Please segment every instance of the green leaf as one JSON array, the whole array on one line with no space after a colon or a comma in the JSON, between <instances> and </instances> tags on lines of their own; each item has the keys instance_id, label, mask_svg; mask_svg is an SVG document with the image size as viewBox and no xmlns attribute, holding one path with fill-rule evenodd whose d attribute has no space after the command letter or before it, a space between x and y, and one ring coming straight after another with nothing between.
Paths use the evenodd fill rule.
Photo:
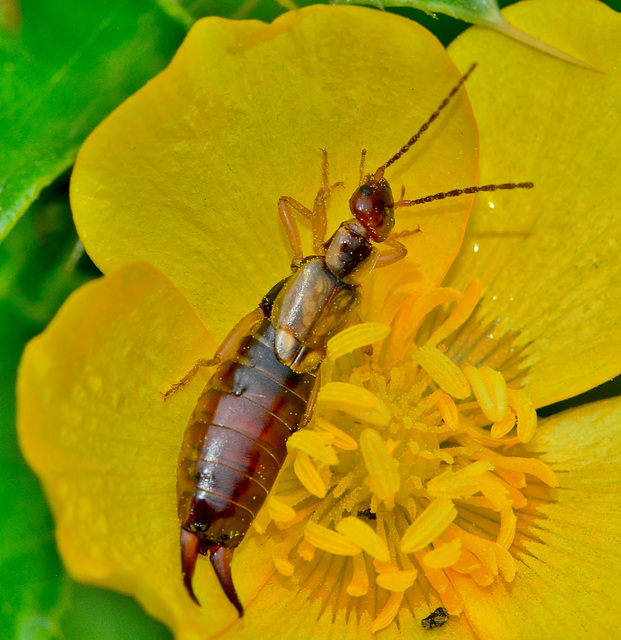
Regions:
<instances>
[{"instance_id":1,"label":"green leaf","mask_svg":"<svg viewBox=\"0 0 621 640\"><path fill-rule=\"evenodd\" d=\"M429 14L437 12L445 14L455 18L476 24L489 25L502 19L496 0L336 0L335 4L368 4L379 8L394 7L410 7L419 9Z\"/></svg>"},{"instance_id":2,"label":"green leaf","mask_svg":"<svg viewBox=\"0 0 621 640\"><path fill-rule=\"evenodd\" d=\"M42 640L57 638L65 640L116 640L129 637L135 640L168 640L172 636L162 625L148 617L132 599L109 592L76 584L66 574L56 553L51 518L37 482L21 458L15 439L12 416L13 403L11 386L3 384L0 397L0 534L2 541L0 556L0 637L5 638L24 638ZM0 301L2 365L2 380L14 373L21 345L15 338L24 340L28 333L20 326L20 319Z\"/></svg>"},{"instance_id":3,"label":"green leaf","mask_svg":"<svg viewBox=\"0 0 621 640\"><path fill-rule=\"evenodd\" d=\"M165 66L184 36L184 27L151 0L90 0L86 2L79 0L28 0L23 2L21 19L17 33L9 31L0 32L0 139L3 143L0 158L0 239L4 237L41 190L72 164L78 149L88 133L119 103Z\"/></svg>"},{"instance_id":4,"label":"green leaf","mask_svg":"<svg viewBox=\"0 0 621 640\"><path fill-rule=\"evenodd\" d=\"M66 640L116 640L130 637L134 640L170 640L171 635L162 625L148 617L132 599L110 592L78 585L67 576L56 553L51 517L37 481L22 458L18 448L14 424L14 383L19 357L25 343L34 333L33 326L25 323L16 308L6 301L0 301L0 379L4 380L0 388L0 540L0 603L0 637L33 640L61 639Z\"/></svg>"},{"instance_id":5,"label":"green leaf","mask_svg":"<svg viewBox=\"0 0 621 640\"><path fill-rule=\"evenodd\" d=\"M0 388L0 537L2 543L0 550L0 600L4 604L0 609L0 628L3 637L17 638L21 637L18 629L32 628L42 609L48 609L58 598L58 584L48 584L49 575L63 573L60 563L55 554L51 529L51 519L37 482L21 457L17 445L14 424L15 403L14 396L14 382L18 359L24 344L31 335L33 329L25 325L13 306L0 300L0 378L4 381ZM41 637L34 633L28 637Z\"/></svg>"},{"instance_id":6,"label":"green leaf","mask_svg":"<svg viewBox=\"0 0 621 640\"><path fill-rule=\"evenodd\" d=\"M133 599L108 591L84 586L71 582L67 597L68 604L60 620L62 632L62 640L141 640L172 640L171 632L163 625L149 617Z\"/></svg>"},{"instance_id":7,"label":"green leaf","mask_svg":"<svg viewBox=\"0 0 621 640\"><path fill-rule=\"evenodd\" d=\"M317 0L258 0L158 0L167 10L176 12L181 11L195 20L207 16L216 16L234 19L258 19L270 22L286 10L291 10L309 4L318 4Z\"/></svg>"},{"instance_id":8,"label":"green leaf","mask_svg":"<svg viewBox=\"0 0 621 640\"><path fill-rule=\"evenodd\" d=\"M593 70L592 66L539 40L508 22L501 14L497 0L332 0L336 4L360 4L371 5L381 9L389 7L415 8L429 14L442 13L464 21L494 29L509 37L541 51L575 65Z\"/></svg>"},{"instance_id":9,"label":"green leaf","mask_svg":"<svg viewBox=\"0 0 621 640\"><path fill-rule=\"evenodd\" d=\"M36 327L43 327L70 293L89 278L99 273L89 260L88 266L84 265L87 260L73 223L69 206L68 177L64 176L53 185L45 189L38 200L18 222L11 233L0 246L0 299L10 301L24 319ZM86 266L87 273L77 266Z\"/></svg>"},{"instance_id":10,"label":"green leaf","mask_svg":"<svg viewBox=\"0 0 621 640\"><path fill-rule=\"evenodd\" d=\"M162 625L148 617L132 599L114 593L76 584L66 574L56 552L52 520L38 482L24 461L18 447L15 425L15 382L19 358L26 342L46 324L70 291L94 274L83 256L79 261L73 248L77 240L69 212L66 178L46 190L41 198L21 220L0 249L0 395L0 541L0 638L39 640L61 639L66 640L116 640L129 637L138 640L170 640L171 635Z\"/></svg>"}]
</instances>

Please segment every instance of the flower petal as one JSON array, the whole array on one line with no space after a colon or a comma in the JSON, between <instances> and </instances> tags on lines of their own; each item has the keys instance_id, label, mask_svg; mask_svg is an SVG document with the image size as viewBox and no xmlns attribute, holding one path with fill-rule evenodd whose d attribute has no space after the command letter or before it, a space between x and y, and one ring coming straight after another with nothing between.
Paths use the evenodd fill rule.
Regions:
<instances>
[{"instance_id":1,"label":"flower petal","mask_svg":"<svg viewBox=\"0 0 621 640\"><path fill-rule=\"evenodd\" d=\"M438 106L460 76L435 38L415 23L396 16L357 7L316 6L281 16L272 25L208 18L196 24L169 67L114 112L91 136L80 153L72 184L72 203L78 230L89 254L105 273L137 258L153 264L175 283L217 338L222 338L238 317L289 271L290 255L275 207L280 196L288 195L310 207L321 183L321 147L329 151L330 181L344 180L346 187L335 189L330 206L329 233L349 214L347 200L358 183L361 148L368 149L367 170L372 171L398 150ZM404 181L408 186L412 198L473 183L476 174L477 132L470 108L462 93L412 151L387 172L397 192ZM399 211L397 230L421 227L422 233L405 238L417 267L412 277L424 286L441 281L460 244L469 206L469 197ZM402 265L381 271L401 273Z\"/></svg>"},{"instance_id":2,"label":"flower petal","mask_svg":"<svg viewBox=\"0 0 621 640\"><path fill-rule=\"evenodd\" d=\"M515 580L509 584L499 580L487 588L479 587L462 575L452 572L451 581L465 602L465 613L481 640L527 640L544 637L567 638L607 638L621 623L619 609L610 605L611 597L621 591L621 555L618 548L621 525L618 491L621 481L621 397L569 410L543 422L529 447L530 454L544 452L540 458L558 473L561 485L546 497L544 491L528 495L527 520L520 518L516 540L518 565Z\"/></svg>"},{"instance_id":3,"label":"flower petal","mask_svg":"<svg viewBox=\"0 0 621 640\"><path fill-rule=\"evenodd\" d=\"M176 465L184 429L203 382L200 375L165 402L161 394L189 370L198 357L210 356L216 346L192 310L168 280L147 264L130 265L73 293L46 331L29 343L22 361L18 386L20 444L29 463L41 479L56 520L58 545L66 567L76 579L133 594L150 613L174 629L183 628L183 638L205 638L205 629L217 629L236 618L207 560L199 560L194 583L202 608L192 603L183 586L179 558L179 526L176 510ZM262 562L252 547L256 563L244 572L244 579L254 576L239 589L245 600L274 568ZM233 576L240 575L239 561L233 563Z\"/></svg>"},{"instance_id":4,"label":"flower petal","mask_svg":"<svg viewBox=\"0 0 621 640\"><path fill-rule=\"evenodd\" d=\"M405 594L409 606L416 613L414 617L408 609L402 608L393 622L381 631L381 635L371 632L372 623L388 601L389 592L382 590L380 594L373 590L359 598L359 604L355 613L336 606L340 597L345 598L347 582L330 594L321 589L321 579L328 567L327 562L319 566L311 580L297 587L292 587L290 581L276 580L268 581L247 611L242 624L233 626L217 636L222 640L314 640L320 638L329 638L348 640L400 640L404 638L422 638L421 621L442 603L437 600L426 601L430 592L421 590L416 583ZM450 618L447 637L462 640L479 640L464 616ZM339 562L352 562L351 558L342 557L330 565L330 570L340 570Z\"/></svg>"},{"instance_id":5,"label":"flower petal","mask_svg":"<svg viewBox=\"0 0 621 640\"><path fill-rule=\"evenodd\" d=\"M478 196L464 244L453 273L451 284L459 289L477 274L487 287L479 310L480 323L501 322L492 332L498 337L510 331L520 333L514 345L525 347L526 366L531 368L523 384L538 407L589 389L621 372L621 325L613 320L621 315L621 263L619 259L621 183L618 179L618 150L621 146L621 127L617 105L621 100L621 15L593 0L568 0L564 2L535 1L512 6L505 14L509 20L539 38L596 66L602 73L581 69L522 46L488 30L471 28L450 47L450 54L463 70L476 60L480 63L467 86L481 131L481 158L480 183L533 180L535 189Z\"/></svg>"}]
</instances>

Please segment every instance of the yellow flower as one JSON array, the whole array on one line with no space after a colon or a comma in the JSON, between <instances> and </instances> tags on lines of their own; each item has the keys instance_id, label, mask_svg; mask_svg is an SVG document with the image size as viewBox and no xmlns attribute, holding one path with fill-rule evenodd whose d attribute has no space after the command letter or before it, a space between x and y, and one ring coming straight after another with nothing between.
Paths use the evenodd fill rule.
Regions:
<instances>
[{"instance_id":1,"label":"yellow flower","mask_svg":"<svg viewBox=\"0 0 621 640\"><path fill-rule=\"evenodd\" d=\"M482 137L478 183L533 180L536 189L479 196L462 245L469 201L466 197L398 210L397 230L422 228L407 238L408 258L372 275L357 325L334 338L322 370L322 384L312 424L289 440L289 458L272 494L233 560L234 582L247 611L239 620L206 560L199 560L193 583L202 608L189 599L181 579L175 485L180 439L204 380L198 377L164 403L161 395L201 357L209 357L231 326L286 274L290 258L275 206L283 194L310 205L321 180L321 147L328 150L331 179L345 182L330 199L329 229L346 217L347 198L358 184L360 149L368 149L367 168L385 162L431 114L460 75L430 34L399 17L357 8L314 7L285 15L272 25L207 19L196 25L168 69L118 109L88 140L78 160L71 194L77 225L88 252L107 276L77 291L24 355L19 382L19 427L23 451L41 478L56 519L58 544L68 570L78 579L130 593L182 639L229 638L420 637L422 620L441 605L451 614L442 631L454 638L605 638L621 621L611 600L621 586L618 507L621 401L614 399L535 422L534 409L574 395L620 373L617 150L621 142L616 105L620 94L619 16L593 1L529 2L512 8L510 20L525 30L598 68L601 73L578 69L481 29L468 30L449 52L461 71L480 63L467 86ZM412 198L475 183L478 140L470 107L462 95L444 111L414 149L386 171L394 189L405 183Z\"/></svg>"}]
</instances>

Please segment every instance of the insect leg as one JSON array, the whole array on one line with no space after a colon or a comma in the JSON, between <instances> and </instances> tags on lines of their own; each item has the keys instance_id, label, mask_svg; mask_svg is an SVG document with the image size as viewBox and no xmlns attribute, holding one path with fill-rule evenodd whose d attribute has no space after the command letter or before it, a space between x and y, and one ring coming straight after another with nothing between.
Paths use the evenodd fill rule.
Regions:
<instances>
[{"instance_id":1,"label":"insect leg","mask_svg":"<svg viewBox=\"0 0 621 640\"><path fill-rule=\"evenodd\" d=\"M294 269L301 264L304 256L299 230L293 214L293 210L301 210L295 205L304 206L289 197L284 196L279 199L278 207L280 219L293 253L293 257L291 263L291 268ZM304 207L304 208L309 215L311 213ZM302 214L307 215L304 211Z\"/></svg>"},{"instance_id":2,"label":"insect leg","mask_svg":"<svg viewBox=\"0 0 621 640\"><path fill-rule=\"evenodd\" d=\"M331 185L329 179L329 166L327 150L322 149L322 187L318 192L314 202L313 208L310 219L313 236L313 251L317 254L323 254L327 227L327 217L326 204L333 190L338 187L344 187L344 182L337 182Z\"/></svg>"},{"instance_id":3,"label":"insect leg","mask_svg":"<svg viewBox=\"0 0 621 640\"><path fill-rule=\"evenodd\" d=\"M394 240L416 234L421 232L420 226L416 226L418 228L409 230L404 230L397 232L392 232L388 239Z\"/></svg>"},{"instance_id":4,"label":"insect leg","mask_svg":"<svg viewBox=\"0 0 621 640\"><path fill-rule=\"evenodd\" d=\"M335 188L344 186L344 182L329 183L329 165L327 151L322 149L323 158L322 163L322 186L318 191L314 201L312 210L296 200L288 196L282 196L279 200L279 214L294 255L292 262L292 268L296 268L302 262L303 254L299 232L294 217L294 211L310 220L313 239L313 252L317 255L323 255L325 251L325 238L327 227L326 203Z\"/></svg>"},{"instance_id":5,"label":"insect leg","mask_svg":"<svg viewBox=\"0 0 621 640\"><path fill-rule=\"evenodd\" d=\"M306 426L311 419L312 418L314 406L317 398L318 392L321 386L321 371L322 370L318 369L315 374L315 381L314 386L309 397L305 413L296 431Z\"/></svg>"},{"instance_id":6,"label":"insect leg","mask_svg":"<svg viewBox=\"0 0 621 640\"><path fill-rule=\"evenodd\" d=\"M235 349L242 338L250 333L253 326L264 319L265 315L260 307L245 316L236 324L223 341L214 355L211 359L198 359L191 369L182 379L175 383L163 394L164 400L168 399L172 395L185 386L192 380L201 368L210 367L221 363L230 352Z\"/></svg>"},{"instance_id":7,"label":"insect leg","mask_svg":"<svg viewBox=\"0 0 621 640\"><path fill-rule=\"evenodd\" d=\"M395 263L404 258L407 254L407 250L406 246L397 240L397 238L409 236L420 232L420 226L416 229L412 230L407 230L396 233L392 233L384 243L380 251L380 254L375 267L378 268L385 267Z\"/></svg>"}]
</instances>

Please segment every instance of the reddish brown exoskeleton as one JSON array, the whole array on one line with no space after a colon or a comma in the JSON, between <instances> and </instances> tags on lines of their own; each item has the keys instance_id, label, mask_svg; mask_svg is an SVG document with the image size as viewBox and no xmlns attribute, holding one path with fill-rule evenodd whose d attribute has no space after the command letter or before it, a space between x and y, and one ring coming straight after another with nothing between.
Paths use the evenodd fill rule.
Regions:
<instances>
[{"instance_id":1,"label":"reddish brown exoskeleton","mask_svg":"<svg viewBox=\"0 0 621 640\"><path fill-rule=\"evenodd\" d=\"M364 150L361 161L360 184L349 201L352 218L344 222L326 243L324 239L326 227L325 202L336 185L329 185L327 155L324 150L323 183L311 212L292 198L280 198L279 213L293 251L292 273L264 296L258 308L241 321L229 335L211 361L199 361L188 375L168 391L166 396L185 384L201 366L218 366L199 399L184 436L178 467L178 510L181 523L181 555L184 583L191 598L198 603L191 583L198 554L208 555L226 596L242 616L244 610L233 584L230 565L234 553L270 492L286 456L287 438L309 421L318 387L318 369L325 355L328 340L348 324L361 299L361 282L376 268L392 264L407 255L405 247L396 239L415 232L394 233L394 209L481 191L533 187L532 183L514 183L459 189L412 200L394 201L391 188L384 176L385 169L406 153L446 106L475 67L471 68L414 136L398 152L372 174L364 174ZM293 212L301 213L311 219L315 255L304 258ZM375 245L382 243L389 248L380 251Z\"/></svg>"}]
</instances>

